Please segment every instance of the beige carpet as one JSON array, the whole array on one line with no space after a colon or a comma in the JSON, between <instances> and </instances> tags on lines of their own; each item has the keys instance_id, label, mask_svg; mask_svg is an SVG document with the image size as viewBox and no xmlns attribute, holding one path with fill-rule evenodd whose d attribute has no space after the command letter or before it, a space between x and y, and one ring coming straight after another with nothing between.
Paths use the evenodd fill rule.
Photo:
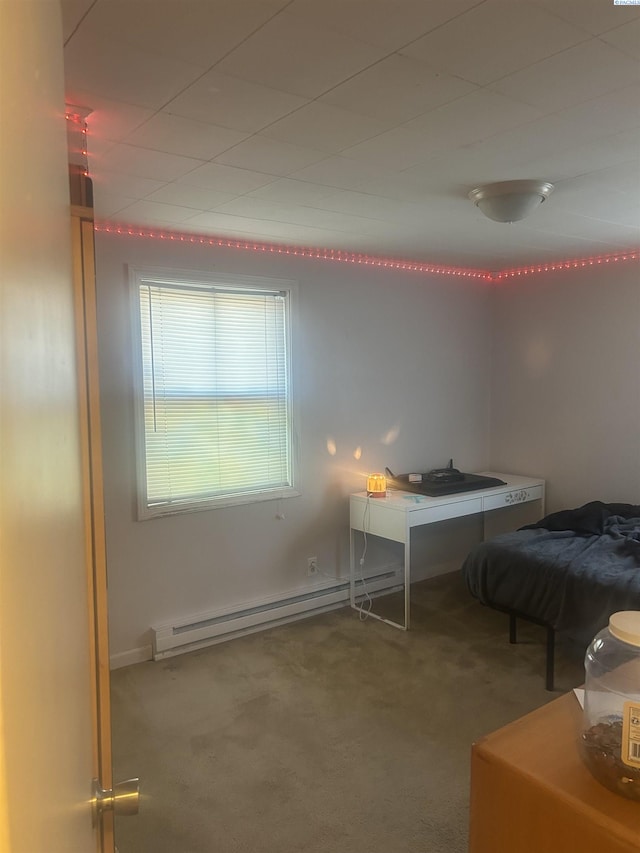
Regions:
<instances>
[{"instance_id":1,"label":"beige carpet","mask_svg":"<svg viewBox=\"0 0 640 853\"><path fill-rule=\"evenodd\" d=\"M116 837L120 853L462 853L467 850L470 748L473 741L579 684L583 681L582 652L558 641L556 693L544 691L544 630L522 624L520 644L509 645L507 617L482 607L469 596L458 573L414 585L411 632L405 633L373 620L363 622L348 608L160 662L141 664L112 673L114 769L117 780L139 774L143 791L139 816L117 820Z\"/></svg>"}]
</instances>

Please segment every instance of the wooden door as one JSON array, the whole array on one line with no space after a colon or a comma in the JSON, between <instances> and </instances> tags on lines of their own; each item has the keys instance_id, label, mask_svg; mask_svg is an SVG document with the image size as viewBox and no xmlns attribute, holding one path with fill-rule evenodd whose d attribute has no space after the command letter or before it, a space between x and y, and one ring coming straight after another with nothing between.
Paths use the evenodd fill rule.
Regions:
<instances>
[{"instance_id":1,"label":"wooden door","mask_svg":"<svg viewBox=\"0 0 640 853\"><path fill-rule=\"evenodd\" d=\"M59 3L0 2L0 215L0 526L0 850L15 853L88 853L101 847L100 833L91 825L91 780L95 772L92 721L92 697L96 690L89 645L83 470L79 417L69 223L67 162L63 102L62 32Z\"/></svg>"}]
</instances>

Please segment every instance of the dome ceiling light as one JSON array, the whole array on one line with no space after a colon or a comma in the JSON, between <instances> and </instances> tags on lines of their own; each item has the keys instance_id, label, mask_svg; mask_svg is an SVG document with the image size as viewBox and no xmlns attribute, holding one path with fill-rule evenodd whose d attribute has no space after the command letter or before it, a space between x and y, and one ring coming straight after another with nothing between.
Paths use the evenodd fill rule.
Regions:
<instances>
[{"instance_id":1,"label":"dome ceiling light","mask_svg":"<svg viewBox=\"0 0 640 853\"><path fill-rule=\"evenodd\" d=\"M481 211L489 218L495 221L511 223L522 220L531 214L541 203L545 201L554 189L553 184L544 181L530 180L513 180L488 184L473 189L468 196Z\"/></svg>"}]
</instances>

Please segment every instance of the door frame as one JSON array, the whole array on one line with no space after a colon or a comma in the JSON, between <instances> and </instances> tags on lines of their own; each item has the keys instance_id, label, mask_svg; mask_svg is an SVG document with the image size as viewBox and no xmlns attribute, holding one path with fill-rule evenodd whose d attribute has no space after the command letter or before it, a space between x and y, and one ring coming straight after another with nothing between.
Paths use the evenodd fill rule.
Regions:
<instances>
[{"instance_id":1,"label":"door frame","mask_svg":"<svg viewBox=\"0 0 640 853\"><path fill-rule=\"evenodd\" d=\"M89 605L89 639L92 682L95 686L92 702L94 741L93 763L95 776L101 788L110 791L113 787L111 730L110 677L106 550L102 453L95 274L94 219L92 208L71 205L71 228L79 397L86 558ZM115 853L113 810L101 813L98 853Z\"/></svg>"}]
</instances>

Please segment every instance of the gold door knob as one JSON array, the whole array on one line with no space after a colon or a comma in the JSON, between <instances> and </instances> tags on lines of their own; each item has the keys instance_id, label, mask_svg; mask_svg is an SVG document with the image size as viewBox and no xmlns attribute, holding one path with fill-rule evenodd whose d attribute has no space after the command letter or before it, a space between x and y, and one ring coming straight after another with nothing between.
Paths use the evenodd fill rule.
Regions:
<instances>
[{"instance_id":1,"label":"gold door knob","mask_svg":"<svg viewBox=\"0 0 640 853\"><path fill-rule=\"evenodd\" d=\"M112 811L119 816L132 816L139 813L140 785L138 778L133 778L116 784L112 789L103 789L97 779L93 779L93 787L92 808L94 816L94 824L105 811Z\"/></svg>"}]
</instances>

